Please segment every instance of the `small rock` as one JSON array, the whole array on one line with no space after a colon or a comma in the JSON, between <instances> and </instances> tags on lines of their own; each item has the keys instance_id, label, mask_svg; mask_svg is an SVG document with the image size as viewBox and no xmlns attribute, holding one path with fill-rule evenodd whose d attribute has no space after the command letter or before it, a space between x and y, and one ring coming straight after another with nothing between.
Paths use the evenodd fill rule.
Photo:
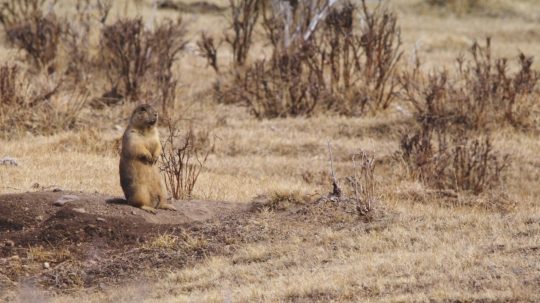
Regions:
<instances>
[{"instance_id":1,"label":"small rock","mask_svg":"<svg viewBox=\"0 0 540 303\"><path fill-rule=\"evenodd\" d=\"M0 165L13 166L18 166L18 163L16 159L11 157L2 157L4 158L0 158Z\"/></svg>"},{"instance_id":2,"label":"small rock","mask_svg":"<svg viewBox=\"0 0 540 303\"><path fill-rule=\"evenodd\" d=\"M97 216L96 220L101 222L105 222L106 220L104 218L98 217Z\"/></svg>"},{"instance_id":3,"label":"small rock","mask_svg":"<svg viewBox=\"0 0 540 303\"><path fill-rule=\"evenodd\" d=\"M131 212L132 215L136 215L136 213L133 209Z\"/></svg>"},{"instance_id":4,"label":"small rock","mask_svg":"<svg viewBox=\"0 0 540 303\"><path fill-rule=\"evenodd\" d=\"M36 221L43 221L43 217L40 215L36 217Z\"/></svg>"},{"instance_id":5,"label":"small rock","mask_svg":"<svg viewBox=\"0 0 540 303\"><path fill-rule=\"evenodd\" d=\"M12 247L16 244L11 240L6 240L5 242L5 246L10 247Z\"/></svg>"},{"instance_id":6,"label":"small rock","mask_svg":"<svg viewBox=\"0 0 540 303\"><path fill-rule=\"evenodd\" d=\"M72 210L79 213L86 213L86 210L83 208L73 208Z\"/></svg>"},{"instance_id":7,"label":"small rock","mask_svg":"<svg viewBox=\"0 0 540 303\"><path fill-rule=\"evenodd\" d=\"M50 268L50 264L48 262L44 262L43 266L45 269L49 269Z\"/></svg>"},{"instance_id":8,"label":"small rock","mask_svg":"<svg viewBox=\"0 0 540 303\"><path fill-rule=\"evenodd\" d=\"M79 197L75 195L63 195L57 200L53 203L53 205L58 206L64 206L66 203L75 201L79 200Z\"/></svg>"},{"instance_id":9,"label":"small rock","mask_svg":"<svg viewBox=\"0 0 540 303\"><path fill-rule=\"evenodd\" d=\"M24 207L23 209L24 211L28 211L30 209L28 207Z\"/></svg>"},{"instance_id":10,"label":"small rock","mask_svg":"<svg viewBox=\"0 0 540 303\"><path fill-rule=\"evenodd\" d=\"M61 192L64 190L61 188L57 187L52 190L54 192Z\"/></svg>"}]
</instances>

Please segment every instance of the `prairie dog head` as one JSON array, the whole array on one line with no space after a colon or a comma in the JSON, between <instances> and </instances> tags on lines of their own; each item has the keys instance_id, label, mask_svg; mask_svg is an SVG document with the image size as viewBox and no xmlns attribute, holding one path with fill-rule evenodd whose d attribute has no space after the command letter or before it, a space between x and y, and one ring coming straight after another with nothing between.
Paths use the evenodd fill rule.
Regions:
<instances>
[{"instance_id":1,"label":"prairie dog head","mask_svg":"<svg viewBox=\"0 0 540 303\"><path fill-rule=\"evenodd\" d=\"M140 129L147 129L153 127L157 124L158 114L154 107L148 104L143 104L136 107L132 114L130 120L130 124L133 128Z\"/></svg>"}]
</instances>

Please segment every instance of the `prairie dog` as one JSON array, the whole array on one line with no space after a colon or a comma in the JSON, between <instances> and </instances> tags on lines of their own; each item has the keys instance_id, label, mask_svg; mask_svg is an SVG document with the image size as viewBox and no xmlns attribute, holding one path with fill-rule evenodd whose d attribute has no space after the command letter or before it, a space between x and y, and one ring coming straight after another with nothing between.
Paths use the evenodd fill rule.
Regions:
<instances>
[{"instance_id":1,"label":"prairie dog","mask_svg":"<svg viewBox=\"0 0 540 303\"><path fill-rule=\"evenodd\" d=\"M126 199L129 204L155 214L157 208L172 210L177 210L174 206L166 202L166 191L163 183L156 163L162 152L162 148L159 138L159 134L156 126L158 117L156 110L150 104L143 104L138 106L133 112L128 126L124 133L122 140L122 147L119 167L120 177L120 182Z\"/></svg>"}]
</instances>

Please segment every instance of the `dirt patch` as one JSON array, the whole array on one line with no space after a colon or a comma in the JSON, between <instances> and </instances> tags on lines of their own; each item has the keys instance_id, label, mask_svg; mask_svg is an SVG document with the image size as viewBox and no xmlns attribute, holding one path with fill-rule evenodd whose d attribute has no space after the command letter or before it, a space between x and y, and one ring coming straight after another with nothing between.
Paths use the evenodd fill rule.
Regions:
<instances>
[{"instance_id":1,"label":"dirt patch","mask_svg":"<svg viewBox=\"0 0 540 303\"><path fill-rule=\"evenodd\" d=\"M262 196L252 203L245 204L211 201L178 201L173 203L180 210L176 212L160 210L154 215L128 205L121 199L104 195L68 192L36 192L21 194L0 195L0 288L12 289L22 285L32 284L53 292L75 291L84 288L100 289L104 286L131 281L136 277L144 280L171 269L184 267L212 255L230 255L244 244L265 241L287 241L291 230L303 230L310 224L317 226L321 224L337 228L367 223L355 214L351 205L301 197L291 200L290 196L266 198ZM61 206L54 205L57 201L66 202Z\"/></svg>"},{"instance_id":2,"label":"dirt patch","mask_svg":"<svg viewBox=\"0 0 540 303\"><path fill-rule=\"evenodd\" d=\"M160 235L167 233L173 234L180 233L199 222L226 217L237 212L245 211L249 207L245 204L211 201L176 201L172 203L180 210L176 212L159 210L157 216L125 204L125 200L105 195L68 192L33 192L21 194L0 195L0 265L7 269L0 274L0 281L5 287L8 281L18 282L23 277L39 275L52 271L58 266L69 262L75 265L83 261L83 266L95 264L95 259L105 260L104 256L111 254L115 255L142 246ZM88 285L83 281L72 281L64 285ZM61 206L57 206L54 202L68 200ZM64 286L56 282L54 286Z\"/></svg>"}]
</instances>

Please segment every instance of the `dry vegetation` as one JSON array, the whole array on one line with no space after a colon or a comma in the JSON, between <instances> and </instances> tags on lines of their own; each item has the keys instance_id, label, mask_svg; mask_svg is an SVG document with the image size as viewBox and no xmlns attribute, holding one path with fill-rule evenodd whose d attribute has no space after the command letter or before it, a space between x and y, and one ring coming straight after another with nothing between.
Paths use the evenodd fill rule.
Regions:
<instances>
[{"instance_id":1,"label":"dry vegetation","mask_svg":"<svg viewBox=\"0 0 540 303\"><path fill-rule=\"evenodd\" d=\"M171 198L243 202L247 209L198 224L158 231L125 250L99 251L104 260L77 260L77 247L32 246L21 248L23 255L0 258L0 301L37 302L120 302L222 302L282 301L423 302L538 302L540 278L540 157L540 95L538 58L533 57L540 52L540 11L534 1L469 1L401 0L379 5L370 1L322 1L216 0L212 2L82 0L78 1L0 0L0 194L57 189L122 195L117 174L119 140L133 106L146 101L159 107L162 118L160 128L165 153L159 161ZM36 278L45 261L50 266L40 280ZM11 243L0 241L0 252L9 250ZM99 269L86 270L88 261Z\"/></svg>"}]
</instances>

